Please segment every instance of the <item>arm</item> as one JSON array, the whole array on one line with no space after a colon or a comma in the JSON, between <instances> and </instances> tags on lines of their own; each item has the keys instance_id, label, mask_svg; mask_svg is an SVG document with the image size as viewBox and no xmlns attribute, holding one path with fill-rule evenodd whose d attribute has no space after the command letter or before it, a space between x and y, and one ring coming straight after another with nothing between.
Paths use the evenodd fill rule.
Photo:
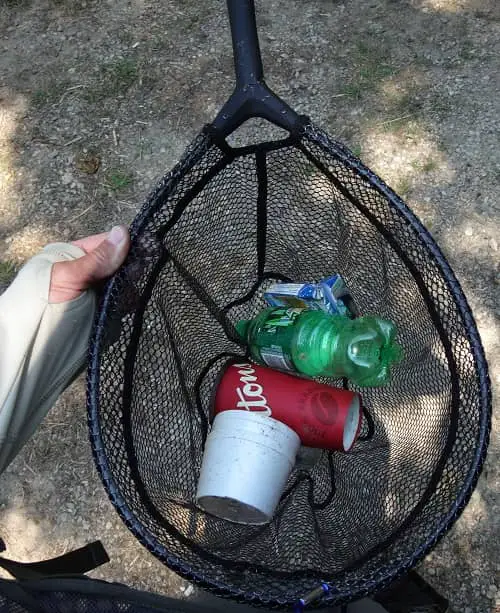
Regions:
<instances>
[{"instance_id":1,"label":"arm","mask_svg":"<svg viewBox=\"0 0 500 613\"><path fill-rule=\"evenodd\" d=\"M77 375L85 364L88 341L92 326L96 304L96 296L90 285L111 275L122 263L128 250L128 235L122 227L120 236L113 242L111 235L94 237L71 244L51 244L24 266L12 284L0 298L0 473L4 470L35 430L62 391Z\"/></svg>"}]
</instances>

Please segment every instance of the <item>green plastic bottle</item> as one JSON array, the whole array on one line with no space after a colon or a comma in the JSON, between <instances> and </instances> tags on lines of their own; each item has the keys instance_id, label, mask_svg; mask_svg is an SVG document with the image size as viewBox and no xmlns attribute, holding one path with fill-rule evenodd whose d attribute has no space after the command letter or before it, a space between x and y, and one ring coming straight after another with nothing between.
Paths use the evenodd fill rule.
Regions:
<instances>
[{"instance_id":1,"label":"green plastic bottle","mask_svg":"<svg viewBox=\"0 0 500 613\"><path fill-rule=\"evenodd\" d=\"M328 314L324 312L295 308L273 308L264 309L254 320L242 320L237 323L237 331L248 343L252 357L258 362L273 368L298 372L311 377L322 376L334 378L347 378L359 386L382 386L390 380L390 365L402 359L402 347L395 342L396 328L392 322L372 316L365 316L352 320L342 316Z\"/></svg>"}]
</instances>

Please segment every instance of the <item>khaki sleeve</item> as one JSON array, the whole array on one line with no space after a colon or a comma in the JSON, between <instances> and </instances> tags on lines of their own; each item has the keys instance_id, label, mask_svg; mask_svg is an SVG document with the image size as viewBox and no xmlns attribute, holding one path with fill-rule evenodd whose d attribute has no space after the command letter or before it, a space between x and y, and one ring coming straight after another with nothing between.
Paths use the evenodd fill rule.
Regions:
<instances>
[{"instance_id":1,"label":"khaki sleeve","mask_svg":"<svg viewBox=\"0 0 500 613\"><path fill-rule=\"evenodd\" d=\"M56 243L49 245L23 267L13 282L0 298L0 473L4 470L38 426L61 392L76 376L84 365L96 306L96 297L94 291L88 290L74 300L58 304L51 304L48 300L52 266L55 262L76 259L85 255L81 249L73 245Z\"/></svg>"}]
</instances>

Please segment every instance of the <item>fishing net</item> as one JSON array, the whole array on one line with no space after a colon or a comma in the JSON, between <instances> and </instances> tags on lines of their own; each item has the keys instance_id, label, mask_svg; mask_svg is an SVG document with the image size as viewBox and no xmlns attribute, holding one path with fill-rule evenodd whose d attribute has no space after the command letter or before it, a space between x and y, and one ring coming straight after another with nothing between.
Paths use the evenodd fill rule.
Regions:
<instances>
[{"instance_id":1,"label":"fishing net","mask_svg":"<svg viewBox=\"0 0 500 613\"><path fill-rule=\"evenodd\" d=\"M302 117L299 127L286 139L232 148L214 127L207 127L188 149L180 162L154 189L131 228L132 246L127 262L107 286L100 310L91 349L88 384L90 434L97 466L112 501L128 527L149 550L172 569L219 594L271 607L290 605L322 583L329 588L323 603L343 603L376 591L413 566L449 528L470 497L485 456L489 433L490 395L486 364L475 324L457 280L433 239L399 198L342 145ZM272 522L264 526L243 526L210 516L195 506L195 493L210 416L210 400L217 377L229 358L249 355L234 327L237 320L253 318L264 306L263 291L277 281L317 281L333 273L341 273L362 313L377 315L395 322L404 353L387 387L360 389L366 413L362 436L349 454L322 451L311 462L295 466Z\"/></svg>"}]
</instances>

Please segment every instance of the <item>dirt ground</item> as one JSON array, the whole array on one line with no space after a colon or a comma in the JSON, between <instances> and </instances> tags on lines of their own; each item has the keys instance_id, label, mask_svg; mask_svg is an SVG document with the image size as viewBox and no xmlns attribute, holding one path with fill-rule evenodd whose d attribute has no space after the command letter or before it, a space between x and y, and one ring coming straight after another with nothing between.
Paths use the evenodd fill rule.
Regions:
<instances>
[{"instance_id":1,"label":"dirt ground","mask_svg":"<svg viewBox=\"0 0 500 613\"><path fill-rule=\"evenodd\" d=\"M149 189L175 162L200 128L212 119L232 89L232 61L223 0L37 0L0 0L0 285L7 283L20 263L52 239L67 240L107 229L117 222L130 222ZM491 0L260 0L257 13L268 82L286 101L344 142L404 197L434 235L458 275L475 314L489 362L494 391L500 382L499 322L500 102L500 3ZM113 561L93 575L181 597L192 589L148 554L129 534L108 501L93 466L87 438L84 389L80 379L60 399L36 435L0 480L0 534L6 539L9 557L25 560L43 559L101 537ZM421 566L421 571L462 613L491 613L500 607L499 418L495 413L488 461L472 501L450 534Z\"/></svg>"}]
</instances>

